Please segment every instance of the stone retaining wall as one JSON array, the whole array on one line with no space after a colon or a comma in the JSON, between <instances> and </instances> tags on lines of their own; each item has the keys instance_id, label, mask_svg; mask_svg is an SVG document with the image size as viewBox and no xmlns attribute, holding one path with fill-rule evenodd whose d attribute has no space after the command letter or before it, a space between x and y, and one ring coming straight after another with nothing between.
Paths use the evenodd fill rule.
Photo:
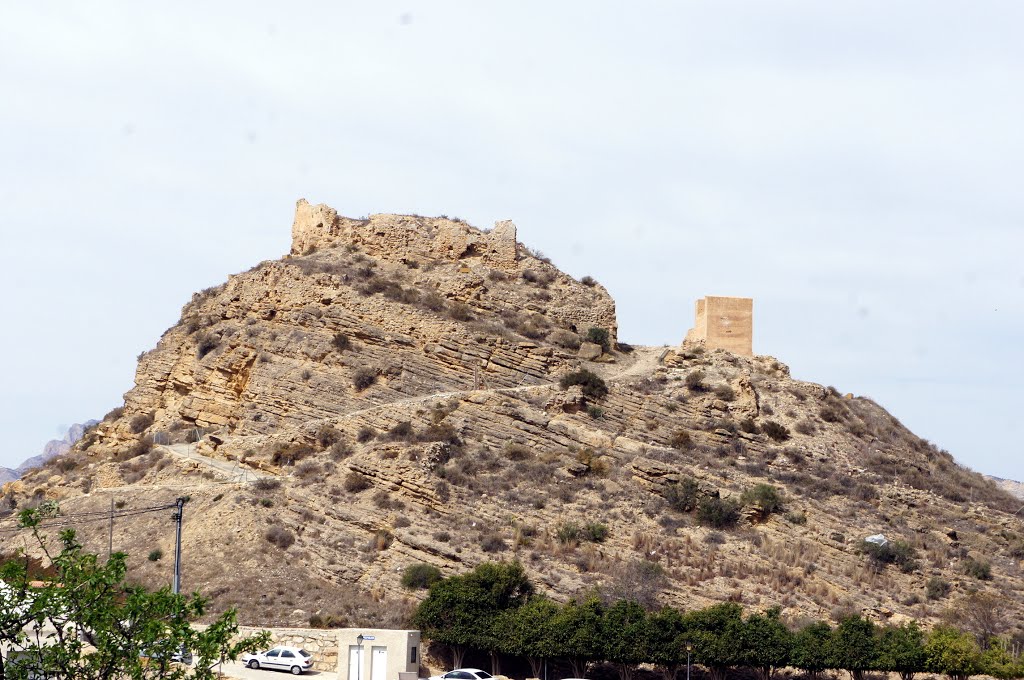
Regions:
<instances>
[{"instance_id":1,"label":"stone retaining wall","mask_svg":"<svg viewBox=\"0 0 1024 680\"><path fill-rule=\"evenodd\" d=\"M338 663L339 647L337 630L288 628L267 628L242 626L239 633L243 636L255 634L265 630L271 633L271 646L282 645L298 647L306 650L313 655L313 669L333 673L338 671Z\"/></svg>"}]
</instances>

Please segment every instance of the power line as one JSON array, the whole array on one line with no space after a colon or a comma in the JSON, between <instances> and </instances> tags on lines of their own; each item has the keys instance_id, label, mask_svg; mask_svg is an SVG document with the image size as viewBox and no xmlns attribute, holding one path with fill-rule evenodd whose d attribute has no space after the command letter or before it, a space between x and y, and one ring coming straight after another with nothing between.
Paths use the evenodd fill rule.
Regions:
<instances>
[{"instance_id":1,"label":"power line","mask_svg":"<svg viewBox=\"0 0 1024 680\"><path fill-rule=\"evenodd\" d=\"M35 528L44 529L58 528L100 522L107 522L114 518L128 518L176 508L177 503L136 509L123 510L112 514L108 511L98 512L78 513L63 515L50 521L40 522ZM0 533L17 534L31 527L1 528Z\"/></svg>"}]
</instances>

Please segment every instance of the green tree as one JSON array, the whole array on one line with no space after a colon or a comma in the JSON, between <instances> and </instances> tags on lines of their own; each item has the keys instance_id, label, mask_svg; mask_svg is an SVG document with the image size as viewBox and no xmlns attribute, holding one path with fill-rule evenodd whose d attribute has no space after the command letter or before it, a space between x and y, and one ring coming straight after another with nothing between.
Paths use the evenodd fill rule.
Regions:
<instances>
[{"instance_id":1,"label":"green tree","mask_svg":"<svg viewBox=\"0 0 1024 680\"><path fill-rule=\"evenodd\" d=\"M940 625L935 627L930 633L925 644L926 668L929 672L946 674L951 680L964 680L981 671L981 652L973 636L949 626Z\"/></svg>"},{"instance_id":2,"label":"green tree","mask_svg":"<svg viewBox=\"0 0 1024 680\"><path fill-rule=\"evenodd\" d=\"M495 621L503 611L519 608L533 592L521 563L481 563L469 573L450 577L437 582L430 587L428 595L418 607L413 617L413 623L430 639L449 645L452 649L455 666L461 666L466 650L470 647L489 651L496 675L500 642L495 633Z\"/></svg>"},{"instance_id":3,"label":"green tree","mask_svg":"<svg viewBox=\"0 0 1024 680\"><path fill-rule=\"evenodd\" d=\"M982 652L980 660L980 668L983 673L1002 680L1008 680L1021 677L1022 666L1015 664L1015 660L1007 648L1007 644L1003 639L990 639L988 647Z\"/></svg>"},{"instance_id":4,"label":"green tree","mask_svg":"<svg viewBox=\"0 0 1024 680\"><path fill-rule=\"evenodd\" d=\"M831 653L830 653L832 630L827 623L818 621L810 624L801 629L794 635L790 661L791 665L807 672L808 676L813 680L823 671L831 668Z\"/></svg>"},{"instance_id":5,"label":"green tree","mask_svg":"<svg viewBox=\"0 0 1024 680\"><path fill-rule=\"evenodd\" d=\"M405 588L412 589L426 589L443 578L441 571L436 567L432 565L424 563L409 564L404 570L401 579L401 583Z\"/></svg>"},{"instance_id":6,"label":"green tree","mask_svg":"<svg viewBox=\"0 0 1024 680\"><path fill-rule=\"evenodd\" d=\"M522 607L502 611L496 619L494 633L501 642L500 651L507 654L525 657L531 666L532 677L541 678L543 661L556 655L555 643L552 638L552 626L560 610L559 605L543 595L532 596Z\"/></svg>"},{"instance_id":7,"label":"green tree","mask_svg":"<svg viewBox=\"0 0 1024 680\"><path fill-rule=\"evenodd\" d=\"M781 608L773 607L762 614L758 613L749 615L741 627L739 641L742 652L742 663L757 670L763 680L771 680L776 670L789 664L793 642L793 635L781 620Z\"/></svg>"},{"instance_id":8,"label":"green tree","mask_svg":"<svg viewBox=\"0 0 1024 680\"><path fill-rule=\"evenodd\" d=\"M708 668L714 680L724 680L729 668L743 662L741 650L735 641L739 638L743 627L742 608L739 604L730 602L713 605L704 609L692 611L687 614L685 623L693 649L695 661Z\"/></svg>"},{"instance_id":9,"label":"green tree","mask_svg":"<svg viewBox=\"0 0 1024 680\"><path fill-rule=\"evenodd\" d=\"M924 644L925 636L915 621L905 625L897 626L889 626L882 629L878 638L878 648L877 669L900 674L901 680L912 680L915 674L925 669L925 649Z\"/></svg>"},{"instance_id":10,"label":"green tree","mask_svg":"<svg viewBox=\"0 0 1024 680\"><path fill-rule=\"evenodd\" d=\"M875 640L875 625L869 620L860 616L848 616L842 620L832 634L830 648L830 666L848 671L854 680L862 680L864 672L876 668L877 651Z\"/></svg>"},{"instance_id":11,"label":"green tree","mask_svg":"<svg viewBox=\"0 0 1024 680\"><path fill-rule=\"evenodd\" d=\"M679 482L667 485L664 490L664 496L669 506L674 510L681 512L689 512L695 509L699 500L699 485L694 479L687 477L683 477ZM689 435L684 431L679 431L689 439ZM688 443L685 448L689 447Z\"/></svg>"},{"instance_id":12,"label":"green tree","mask_svg":"<svg viewBox=\"0 0 1024 680\"><path fill-rule=\"evenodd\" d=\"M615 664L621 680L629 680L636 666L647 661L645 645L648 635L646 609L636 601L622 599L605 608L601 621L601 639L605 654L605 659Z\"/></svg>"},{"instance_id":13,"label":"green tree","mask_svg":"<svg viewBox=\"0 0 1024 680\"><path fill-rule=\"evenodd\" d=\"M236 640L238 629L234 610L223 613L202 631L194 629L190 622L204 614L207 601L197 594L190 596L173 594L168 587L152 592L125 583L127 555L115 552L104 562L83 550L72 529L60 533L61 552L54 554L39 531L40 513L34 509L21 512L21 526L31 529L54 574L40 584L32 582L25 564L17 560L6 563L0 572L4 592L0 600L0 644L8 658L18 660L5 666L0 658L0 679L22 680L45 672L48 676L71 680L99 680L109 678L131 678L137 680L196 678L211 680L217 675L212 668L219 662L268 643L268 633ZM193 668L172 662L172 656L183 650L191 650L197 662Z\"/></svg>"},{"instance_id":14,"label":"green tree","mask_svg":"<svg viewBox=\"0 0 1024 680\"><path fill-rule=\"evenodd\" d=\"M647 635L644 645L644 655L648 661L655 664L661 669L666 680L674 680L679 668L686 663L686 628L684 616L678 609L665 607L657 611L649 614L647 620Z\"/></svg>"},{"instance_id":15,"label":"green tree","mask_svg":"<svg viewBox=\"0 0 1024 680\"><path fill-rule=\"evenodd\" d=\"M566 658L571 664L575 678L584 678L589 664L594 661L602 660L604 652L601 637L604 606L596 595L592 595L580 602L572 600L563 607L552 623L552 641L558 656Z\"/></svg>"}]
</instances>

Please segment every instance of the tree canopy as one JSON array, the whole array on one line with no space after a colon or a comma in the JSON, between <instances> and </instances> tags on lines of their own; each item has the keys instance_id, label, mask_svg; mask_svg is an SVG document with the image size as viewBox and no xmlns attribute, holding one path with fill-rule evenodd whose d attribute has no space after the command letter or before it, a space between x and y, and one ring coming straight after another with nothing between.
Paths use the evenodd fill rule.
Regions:
<instances>
[{"instance_id":1,"label":"tree canopy","mask_svg":"<svg viewBox=\"0 0 1024 680\"><path fill-rule=\"evenodd\" d=\"M655 664L669 680L687 663L687 646L692 649L692 661L707 668L714 680L722 680L734 666L755 669L763 680L771 680L776 670L786 666L804 670L812 679L825 670L843 669L857 680L869 671L899 672L902 680L911 680L916 673L927 671L959 680L984 672L1001 679L1024 676L1024 662L1010 654L1005 640L993 636L987 649L982 649L973 634L948 626L938 626L927 634L915 622L881 627L862 615L845 616L834 629L826 621L812 621L795 630L786 625L779 607L746 613L739 603L725 602L686 612L668 606L651 612L634 598L609 599L608 592L591 591L562 605L532 591L522 566L516 563L482 564L471 572L435 583L414 618L429 639L453 645L458 666L466 649L528 658L535 677L540 677L543 659L560 659L571 665L574 677L586 677L589 665L603 661L615 665L621 680L628 680L640 664Z\"/></svg>"},{"instance_id":2,"label":"tree canopy","mask_svg":"<svg viewBox=\"0 0 1024 680\"><path fill-rule=\"evenodd\" d=\"M154 591L126 584L126 554L114 553L105 561L83 550L72 529L60 533L60 551L54 555L38 529L40 514L30 509L21 514L22 527L30 528L52 567L50 577L42 581L32 580L26 559L12 559L0 567L0 586L5 591L0 601L0 680L20 680L45 675L70 680L99 680L109 678L130 678L137 680L196 678L211 680L216 676L215 665L266 643L267 633L237 640L238 628L234 610L225 612L201 631L190 624L205 612L206 600L197 594L186 596L172 593L167 587ZM193 653L197 663L192 667L172 661L183 649Z\"/></svg>"}]
</instances>

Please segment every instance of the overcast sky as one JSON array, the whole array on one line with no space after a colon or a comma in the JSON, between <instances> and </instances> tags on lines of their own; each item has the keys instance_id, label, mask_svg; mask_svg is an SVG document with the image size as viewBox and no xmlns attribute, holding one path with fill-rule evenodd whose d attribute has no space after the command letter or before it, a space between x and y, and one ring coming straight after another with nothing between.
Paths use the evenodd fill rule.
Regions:
<instances>
[{"instance_id":1,"label":"overcast sky","mask_svg":"<svg viewBox=\"0 0 1024 680\"><path fill-rule=\"evenodd\" d=\"M347 216L389 212L457 215L480 227L513 218L523 240L575 276L592 275L617 299L621 339L638 344L678 344L692 322L693 300L708 294L755 298L755 350L789 363L794 376L876 399L912 429L981 472L1023 479L1022 386L1024 382L1024 205L1020 186L1024 159L1024 2L725 1L689 2L389 2L179 2L0 3L0 224L4 257L0 465L14 466L74 422L103 416L132 385L136 356L155 344L193 292L288 251L295 199L328 203Z\"/></svg>"}]
</instances>

